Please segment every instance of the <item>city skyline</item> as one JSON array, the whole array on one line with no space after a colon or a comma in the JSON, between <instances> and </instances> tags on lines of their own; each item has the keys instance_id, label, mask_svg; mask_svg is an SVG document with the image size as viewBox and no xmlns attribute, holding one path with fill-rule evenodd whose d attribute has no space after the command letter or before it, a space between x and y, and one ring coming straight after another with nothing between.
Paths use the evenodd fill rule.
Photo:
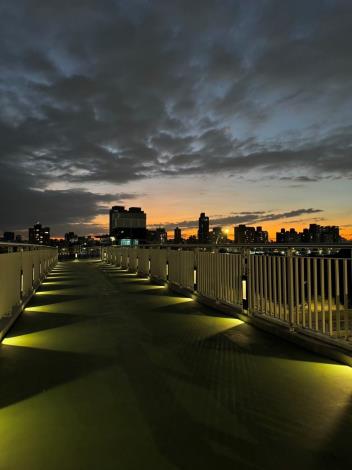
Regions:
<instances>
[{"instance_id":1,"label":"city skyline","mask_svg":"<svg viewBox=\"0 0 352 470\"><path fill-rule=\"evenodd\" d=\"M38 219L51 226L53 237L71 231L88 234L106 232L108 225L107 209L113 205L141 206L149 214L148 227L185 225L189 233L197 233L196 216L205 209L211 219L228 220L227 227L240 223L265 225L272 239L281 227L301 229L311 222L340 226L343 237L352 240L352 211L350 202L352 167L350 151L352 142L352 58L350 52L352 3L344 0L281 2L260 0L250 5L245 1L156 1L133 0L126 2L109 0L103 5L91 0L81 6L55 0L47 4L33 0L2 4L0 18L2 37L0 44L1 73L0 139L0 231L24 231Z\"/></svg>"},{"instance_id":2,"label":"city skyline","mask_svg":"<svg viewBox=\"0 0 352 470\"><path fill-rule=\"evenodd\" d=\"M261 225L244 223L248 214L237 215L238 224L229 225L229 218L212 219L205 212L201 212L197 221L184 221L177 224L172 224L164 226L158 225L147 226L147 215L142 208L133 206L129 208L120 205L111 207L109 211L109 224L105 233L97 233L88 235L71 232L65 232L64 237L50 236L50 227L43 227L39 221L27 230L29 243L43 243L43 238L48 242L58 240L66 240L69 236L95 238L103 238L112 237L118 244L121 239L139 240L143 243L164 243L168 240L178 239L177 243L197 241L201 244L213 243L217 244L228 240L235 243L266 243L270 242L283 243L338 243L349 240L342 235L340 227L336 225L322 225L310 220L308 225L303 226L301 230L291 224L289 229L281 226L274 236L270 236L269 231ZM21 234L13 231L4 231L2 241L17 241L21 242L27 240L23 230ZM255 213L259 218L251 222L258 222L263 221L263 214ZM272 213L268 219L275 217ZM226 221L225 227L221 224ZM237 216L232 216L232 220Z\"/></svg>"}]
</instances>

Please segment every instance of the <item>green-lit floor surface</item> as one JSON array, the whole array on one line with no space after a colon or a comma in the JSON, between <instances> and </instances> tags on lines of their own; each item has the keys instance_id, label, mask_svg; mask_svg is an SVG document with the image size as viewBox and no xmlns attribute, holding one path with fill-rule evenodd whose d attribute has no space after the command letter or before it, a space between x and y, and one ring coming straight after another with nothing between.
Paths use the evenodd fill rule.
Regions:
<instances>
[{"instance_id":1,"label":"green-lit floor surface","mask_svg":"<svg viewBox=\"0 0 352 470\"><path fill-rule=\"evenodd\" d=\"M299 469L349 468L351 464L352 420L352 369L298 349L235 319L226 317L136 276L98 262L59 262L0 347L0 470L169 469L267 469L274 470Z\"/></svg>"}]
</instances>

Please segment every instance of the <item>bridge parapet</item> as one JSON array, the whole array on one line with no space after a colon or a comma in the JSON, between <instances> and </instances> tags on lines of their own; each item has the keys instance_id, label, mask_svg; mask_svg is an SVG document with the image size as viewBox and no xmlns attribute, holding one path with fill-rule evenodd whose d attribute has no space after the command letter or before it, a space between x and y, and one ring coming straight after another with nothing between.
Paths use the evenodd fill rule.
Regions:
<instances>
[{"instance_id":1,"label":"bridge parapet","mask_svg":"<svg viewBox=\"0 0 352 470\"><path fill-rule=\"evenodd\" d=\"M44 278L47 274L57 262L57 248L37 245L6 243L0 243L0 342L4 336Z\"/></svg>"}]
</instances>

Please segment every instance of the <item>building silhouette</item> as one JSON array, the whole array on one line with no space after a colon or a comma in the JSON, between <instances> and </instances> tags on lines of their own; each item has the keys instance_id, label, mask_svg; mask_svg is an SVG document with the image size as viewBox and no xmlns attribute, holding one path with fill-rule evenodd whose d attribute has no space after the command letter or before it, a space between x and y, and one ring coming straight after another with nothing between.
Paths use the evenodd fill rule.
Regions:
<instances>
[{"instance_id":1,"label":"building silhouette","mask_svg":"<svg viewBox=\"0 0 352 470\"><path fill-rule=\"evenodd\" d=\"M182 232L180 228L178 227L177 226L174 230L174 243L178 244L181 243L182 243Z\"/></svg>"},{"instance_id":2,"label":"building silhouette","mask_svg":"<svg viewBox=\"0 0 352 470\"><path fill-rule=\"evenodd\" d=\"M209 243L210 239L209 232L209 217L205 215L204 211L200 215L199 220L198 237L198 241L201 243Z\"/></svg>"},{"instance_id":3,"label":"building silhouette","mask_svg":"<svg viewBox=\"0 0 352 470\"><path fill-rule=\"evenodd\" d=\"M245 224L241 224L234 228L234 239L235 243L245 244L254 243L267 243L269 238L268 237L268 232L263 230L261 226L255 227L246 226Z\"/></svg>"},{"instance_id":4,"label":"building silhouette","mask_svg":"<svg viewBox=\"0 0 352 470\"><path fill-rule=\"evenodd\" d=\"M338 243L342 240L339 233L339 227L335 226L321 226L317 224L310 224L309 228L304 228L302 232L298 232L293 228L286 230L283 228L278 232L276 234L276 243Z\"/></svg>"},{"instance_id":5,"label":"building silhouette","mask_svg":"<svg viewBox=\"0 0 352 470\"><path fill-rule=\"evenodd\" d=\"M132 207L128 210L123 206L113 206L110 211L109 216L109 220L110 224L109 233L111 237L115 237L117 241L124 239L136 240L145 242L147 233L146 228L146 214L140 207Z\"/></svg>"},{"instance_id":6,"label":"building silhouette","mask_svg":"<svg viewBox=\"0 0 352 470\"><path fill-rule=\"evenodd\" d=\"M28 231L28 235L29 243L34 244L50 245L50 228L48 227L43 227L38 221L34 226L29 228Z\"/></svg>"},{"instance_id":7,"label":"building silhouette","mask_svg":"<svg viewBox=\"0 0 352 470\"><path fill-rule=\"evenodd\" d=\"M167 232L165 228L159 227L154 230L147 230L147 241L151 243L162 244L167 242Z\"/></svg>"}]
</instances>

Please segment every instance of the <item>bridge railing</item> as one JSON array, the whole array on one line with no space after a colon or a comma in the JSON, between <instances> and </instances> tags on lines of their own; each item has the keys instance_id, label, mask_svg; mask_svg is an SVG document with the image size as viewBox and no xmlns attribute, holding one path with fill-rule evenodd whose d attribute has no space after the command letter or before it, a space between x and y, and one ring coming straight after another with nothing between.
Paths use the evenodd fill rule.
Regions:
<instances>
[{"instance_id":1,"label":"bridge railing","mask_svg":"<svg viewBox=\"0 0 352 470\"><path fill-rule=\"evenodd\" d=\"M346 258L301 257L293 256L288 257L278 256L250 256L250 279L249 286L250 306L253 311L267 317L271 317L288 323L298 329L308 329L332 337L350 339L352 326L351 317L351 261Z\"/></svg>"},{"instance_id":2,"label":"bridge railing","mask_svg":"<svg viewBox=\"0 0 352 470\"><path fill-rule=\"evenodd\" d=\"M10 320L20 312L23 307L45 276L57 261L57 248L35 245L7 243L0 243L0 341Z\"/></svg>"},{"instance_id":3,"label":"bridge railing","mask_svg":"<svg viewBox=\"0 0 352 470\"><path fill-rule=\"evenodd\" d=\"M281 324L293 332L298 331L352 348L352 319L351 254L352 245L336 246L324 246L318 250L314 245L315 256L305 254L309 250L299 245L300 255L291 247L267 247L263 248L250 246L209 246L203 247L161 245L134 247L106 246L102 248L102 260L136 273L170 283L198 295L233 308L236 312ZM340 257L342 247L346 257ZM327 256L317 255L325 251Z\"/></svg>"}]
</instances>

